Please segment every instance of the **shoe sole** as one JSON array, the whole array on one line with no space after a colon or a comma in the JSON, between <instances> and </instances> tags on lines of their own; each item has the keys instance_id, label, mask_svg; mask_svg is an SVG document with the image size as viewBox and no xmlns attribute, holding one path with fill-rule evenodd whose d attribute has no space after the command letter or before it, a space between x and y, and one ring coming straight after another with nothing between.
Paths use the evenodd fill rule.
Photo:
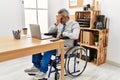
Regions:
<instances>
[{"instance_id":1,"label":"shoe sole","mask_svg":"<svg viewBox=\"0 0 120 80\"><path fill-rule=\"evenodd\" d=\"M26 72L24 73L31 74L36 74L38 72Z\"/></svg>"},{"instance_id":2,"label":"shoe sole","mask_svg":"<svg viewBox=\"0 0 120 80\"><path fill-rule=\"evenodd\" d=\"M29 76L35 76L35 74L30 74L28 73Z\"/></svg>"},{"instance_id":3,"label":"shoe sole","mask_svg":"<svg viewBox=\"0 0 120 80\"><path fill-rule=\"evenodd\" d=\"M39 75L36 74L34 77L34 79L41 80L46 80L46 77L45 79L46 75L47 74Z\"/></svg>"},{"instance_id":4,"label":"shoe sole","mask_svg":"<svg viewBox=\"0 0 120 80\"><path fill-rule=\"evenodd\" d=\"M40 80L47 80L47 78L42 78L44 79L37 79Z\"/></svg>"}]
</instances>

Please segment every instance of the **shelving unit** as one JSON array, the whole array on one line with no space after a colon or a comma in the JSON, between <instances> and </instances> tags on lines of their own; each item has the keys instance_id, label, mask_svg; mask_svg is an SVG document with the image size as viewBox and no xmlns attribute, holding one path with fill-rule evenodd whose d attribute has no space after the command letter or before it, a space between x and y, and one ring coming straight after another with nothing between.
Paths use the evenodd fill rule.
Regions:
<instances>
[{"instance_id":1,"label":"shelving unit","mask_svg":"<svg viewBox=\"0 0 120 80\"><path fill-rule=\"evenodd\" d=\"M98 10L96 11L77 11L75 14L75 20L79 23L81 27L85 28L94 29L95 28L94 23L96 19L96 15L100 14L100 11Z\"/></svg>"},{"instance_id":2,"label":"shelving unit","mask_svg":"<svg viewBox=\"0 0 120 80\"><path fill-rule=\"evenodd\" d=\"M89 58L90 58L90 61L88 62L91 62L96 65L99 65L105 63L106 61L107 46L108 40L108 29L96 29L95 25L94 25L96 20L96 16L100 14L100 11L96 10L98 11L93 10L95 11L77 11L75 14L75 20L79 23L80 27L80 36L79 41L78 39L80 45L84 47L89 51L86 51L90 53L87 53ZM97 41L97 43L94 42Z\"/></svg>"}]
</instances>

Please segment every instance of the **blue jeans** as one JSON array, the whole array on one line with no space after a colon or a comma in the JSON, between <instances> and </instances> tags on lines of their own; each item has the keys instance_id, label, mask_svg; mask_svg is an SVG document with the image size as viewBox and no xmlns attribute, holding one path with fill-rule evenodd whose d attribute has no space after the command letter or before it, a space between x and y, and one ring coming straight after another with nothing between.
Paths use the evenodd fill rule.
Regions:
<instances>
[{"instance_id":1,"label":"blue jeans","mask_svg":"<svg viewBox=\"0 0 120 80\"><path fill-rule=\"evenodd\" d=\"M44 52L43 56L40 52L40 54L36 54L32 55L32 63L33 63L35 67L39 68L40 71L46 73L48 70L48 65L50 62L51 56L56 53L56 50L52 50L50 51Z\"/></svg>"}]
</instances>

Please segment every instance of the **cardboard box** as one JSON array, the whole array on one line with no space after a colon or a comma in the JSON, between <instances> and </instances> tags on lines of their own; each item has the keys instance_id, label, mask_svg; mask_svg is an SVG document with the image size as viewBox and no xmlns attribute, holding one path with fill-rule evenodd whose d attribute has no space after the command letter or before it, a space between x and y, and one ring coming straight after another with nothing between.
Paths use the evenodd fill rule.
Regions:
<instances>
[{"instance_id":1,"label":"cardboard box","mask_svg":"<svg viewBox=\"0 0 120 80\"><path fill-rule=\"evenodd\" d=\"M94 37L92 32L88 31L83 31L83 44L92 45L94 44Z\"/></svg>"}]
</instances>

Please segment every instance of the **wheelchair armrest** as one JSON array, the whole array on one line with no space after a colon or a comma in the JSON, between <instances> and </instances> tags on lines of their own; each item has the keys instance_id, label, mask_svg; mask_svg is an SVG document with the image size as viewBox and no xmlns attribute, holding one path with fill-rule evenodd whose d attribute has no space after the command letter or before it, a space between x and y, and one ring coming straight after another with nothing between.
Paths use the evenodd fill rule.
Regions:
<instances>
[{"instance_id":1,"label":"wheelchair armrest","mask_svg":"<svg viewBox=\"0 0 120 80\"><path fill-rule=\"evenodd\" d=\"M44 33L44 35L56 37L57 35L57 33Z\"/></svg>"},{"instance_id":2,"label":"wheelchair armrest","mask_svg":"<svg viewBox=\"0 0 120 80\"><path fill-rule=\"evenodd\" d=\"M57 33L44 33L44 35L57 35Z\"/></svg>"},{"instance_id":3,"label":"wheelchair armrest","mask_svg":"<svg viewBox=\"0 0 120 80\"><path fill-rule=\"evenodd\" d=\"M63 36L59 39L70 39L70 38L66 36Z\"/></svg>"}]
</instances>

